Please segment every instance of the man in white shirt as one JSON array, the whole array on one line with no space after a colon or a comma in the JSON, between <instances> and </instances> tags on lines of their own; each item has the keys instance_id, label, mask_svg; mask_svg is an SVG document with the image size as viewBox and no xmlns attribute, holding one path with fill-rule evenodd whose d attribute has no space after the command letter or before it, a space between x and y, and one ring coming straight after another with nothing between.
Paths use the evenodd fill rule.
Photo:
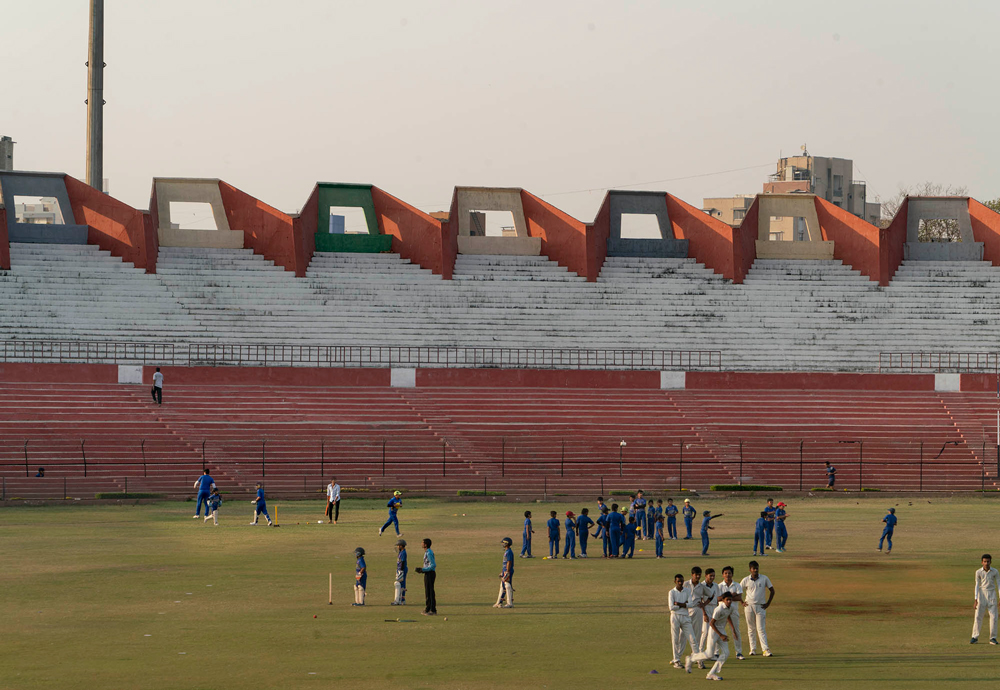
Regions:
<instances>
[{"instance_id":1,"label":"man in white shirt","mask_svg":"<svg viewBox=\"0 0 1000 690\"><path fill-rule=\"evenodd\" d=\"M692 653L695 653L695 643L700 648L704 623L704 612L703 605L708 593L701 581L702 569L695 565L691 571L691 578L683 584L689 596L689 615L694 636L692 644ZM699 667L703 668L703 662L699 662Z\"/></svg>"},{"instance_id":2,"label":"man in white shirt","mask_svg":"<svg viewBox=\"0 0 1000 690\"><path fill-rule=\"evenodd\" d=\"M673 658L671 663L674 668L681 669L680 658L683 653L686 639L690 642L694 654L700 651L698 641L693 632L689 611L689 594L684 582L683 575L677 574L674 579L675 587L669 591L668 600L670 615Z\"/></svg>"},{"instance_id":3,"label":"man in white shirt","mask_svg":"<svg viewBox=\"0 0 1000 690\"><path fill-rule=\"evenodd\" d=\"M161 372L159 367L157 367L153 376L152 398L157 404L162 405L163 374Z\"/></svg>"},{"instance_id":4,"label":"man in white shirt","mask_svg":"<svg viewBox=\"0 0 1000 690\"><path fill-rule=\"evenodd\" d=\"M723 579L717 586L720 597L726 593L731 593L733 604L731 608L730 618L733 623L734 639L734 643L736 651L736 658L743 661L741 638L739 634L739 619L740 609L742 605L742 595L743 591L741 585L733 580L734 570L732 566L725 566L722 571Z\"/></svg>"},{"instance_id":5,"label":"man in white shirt","mask_svg":"<svg viewBox=\"0 0 1000 690\"><path fill-rule=\"evenodd\" d=\"M705 578L702 585L704 595L702 620L703 624L700 639L700 644L703 651L708 644L710 633L710 620L718 603L720 592L715 581L715 571L711 568L707 568L704 574Z\"/></svg>"},{"instance_id":6,"label":"man in white shirt","mask_svg":"<svg viewBox=\"0 0 1000 690\"><path fill-rule=\"evenodd\" d=\"M328 519L328 523L336 524L339 517L339 505L341 498L341 487L337 483L336 478L332 478L330 483L327 488L328 502L325 514Z\"/></svg>"},{"instance_id":7,"label":"man in white shirt","mask_svg":"<svg viewBox=\"0 0 1000 690\"><path fill-rule=\"evenodd\" d=\"M768 645L766 633L766 610L770 605L775 594L775 589L767 576L759 574L759 564L755 561L750 561L749 566L750 574L740 582L744 595L744 607L747 617L747 628L750 647L749 655L753 656L757 650L758 638L765 657L773 656ZM769 595L765 596L768 591Z\"/></svg>"},{"instance_id":8,"label":"man in white shirt","mask_svg":"<svg viewBox=\"0 0 1000 690\"><path fill-rule=\"evenodd\" d=\"M997 569L991 566L992 558L990 554L982 554L982 568L977 569L975 576L975 613L971 644L977 643L984 614L988 611L990 618L990 644L997 645L998 603L998 581L1000 581L1000 574Z\"/></svg>"},{"instance_id":9,"label":"man in white shirt","mask_svg":"<svg viewBox=\"0 0 1000 690\"><path fill-rule=\"evenodd\" d=\"M715 663L705 678L711 680L723 680L720 674L724 663L728 658L729 652L728 637L725 633L726 623L728 621L736 636L736 628L731 616L734 607L731 593L726 592L722 595L706 627L709 631L708 644L700 653L687 657L685 664L685 670L690 674L692 661L703 662L717 656Z\"/></svg>"}]
</instances>

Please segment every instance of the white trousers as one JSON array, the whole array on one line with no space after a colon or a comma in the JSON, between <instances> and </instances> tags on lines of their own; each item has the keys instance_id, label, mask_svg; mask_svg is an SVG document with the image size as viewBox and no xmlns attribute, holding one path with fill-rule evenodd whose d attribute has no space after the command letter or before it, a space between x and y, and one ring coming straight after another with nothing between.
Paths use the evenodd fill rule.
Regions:
<instances>
[{"instance_id":1,"label":"white trousers","mask_svg":"<svg viewBox=\"0 0 1000 690\"><path fill-rule=\"evenodd\" d=\"M700 649L698 638L694 635L691 618L687 615L672 612L670 616L673 653L672 663L679 663L684 651L685 643L690 642L693 653L698 653Z\"/></svg>"},{"instance_id":2,"label":"white trousers","mask_svg":"<svg viewBox=\"0 0 1000 690\"><path fill-rule=\"evenodd\" d=\"M732 621L734 630L733 640L736 653L740 656L742 653L742 646L741 637L739 632L740 628L740 610L741 606L738 602L734 602L731 606L732 610L730 617Z\"/></svg>"},{"instance_id":3,"label":"white trousers","mask_svg":"<svg viewBox=\"0 0 1000 690\"><path fill-rule=\"evenodd\" d=\"M980 636L980 632L982 621L984 616L988 611L990 620L990 639L997 639L998 617L998 610L997 603L992 603L980 599L979 604L976 608L972 633L972 637L977 638Z\"/></svg>"},{"instance_id":4,"label":"white trousers","mask_svg":"<svg viewBox=\"0 0 1000 690\"><path fill-rule=\"evenodd\" d=\"M718 655L718 659L712 667L709 673L721 676L721 672L723 665L728 658L729 654L729 646L727 642L723 642L718 634L713 631L710 631L707 644L702 652L692 655L692 662L704 661L709 660Z\"/></svg>"},{"instance_id":5,"label":"white trousers","mask_svg":"<svg viewBox=\"0 0 1000 690\"><path fill-rule=\"evenodd\" d=\"M704 624L702 608L689 609L689 615L691 620L694 637L699 643L699 649L702 645ZM696 651L692 646L692 652Z\"/></svg>"},{"instance_id":6,"label":"white trousers","mask_svg":"<svg viewBox=\"0 0 1000 690\"><path fill-rule=\"evenodd\" d=\"M711 628L710 623L705 622L702 617L702 627L700 635L700 645L703 650L708 646L711 633ZM705 612L710 620L716 607L715 605L706 605Z\"/></svg>"},{"instance_id":7,"label":"white trousers","mask_svg":"<svg viewBox=\"0 0 1000 690\"><path fill-rule=\"evenodd\" d=\"M505 582L501 581L496 605L501 605L506 595L506 606L513 606L513 590L510 582Z\"/></svg>"},{"instance_id":8,"label":"white trousers","mask_svg":"<svg viewBox=\"0 0 1000 690\"><path fill-rule=\"evenodd\" d=\"M755 653L758 648L758 637L760 646L764 652L770 651L767 640L766 629L766 611L761 604L748 604L745 609L747 620L747 631L751 654Z\"/></svg>"}]
</instances>

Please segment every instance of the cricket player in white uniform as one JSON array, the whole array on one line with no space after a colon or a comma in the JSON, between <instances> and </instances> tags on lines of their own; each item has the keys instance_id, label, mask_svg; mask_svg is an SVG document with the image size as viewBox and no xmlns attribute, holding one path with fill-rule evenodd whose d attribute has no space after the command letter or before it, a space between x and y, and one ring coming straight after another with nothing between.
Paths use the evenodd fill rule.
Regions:
<instances>
[{"instance_id":1,"label":"cricket player in white uniform","mask_svg":"<svg viewBox=\"0 0 1000 690\"><path fill-rule=\"evenodd\" d=\"M668 600L670 613L672 644L673 658L671 663L674 668L681 669L680 659L683 653L686 638L690 643L694 652L700 651L698 640L694 635L688 608L689 602L689 594L687 589L684 585L683 575L677 574L674 579L675 587L669 591Z\"/></svg>"},{"instance_id":2,"label":"cricket player in white uniform","mask_svg":"<svg viewBox=\"0 0 1000 690\"><path fill-rule=\"evenodd\" d=\"M715 582L715 571L711 567L705 570L705 578L702 584L703 592L705 597L703 601L703 613L702 618L703 624L700 639L700 644L703 651L706 647L710 636L710 621L713 613L718 603L719 593L718 585Z\"/></svg>"},{"instance_id":3,"label":"cricket player in white uniform","mask_svg":"<svg viewBox=\"0 0 1000 690\"><path fill-rule=\"evenodd\" d=\"M717 586L720 598L726 593L731 593L733 604L731 608L730 618L733 623L734 639L734 643L736 651L736 658L743 661L741 637L739 633L740 617L740 610L742 606L742 597L743 591L741 585L733 580L734 570L732 566L725 566L722 571L723 579Z\"/></svg>"},{"instance_id":4,"label":"cricket player in white uniform","mask_svg":"<svg viewBox=\"0 0 1000 690\"><path fill-rule=\"evenodd\" d=\"M997 645L998 609L998 580L1000 580L1000 574L997 569L991 566L992 556L985 553L982 557L982 568L977 569L975 577L975 614L972 635L971 644L977 643L984 614L988 611L990 619L990 644Z\"/></svg>"},{"instance_id":5,"label":"cricket player in white uniform","mask_svg":"<svg viewBox=\"0 0 1000 690\"><path fill-rule=\"evenodd\" d=\"M766 610L770 605L775 594L775 589L767 576L759 574L759 564L755 561L749 561L750 574L742 580L740 584L744 593L744 608L747 618L747 628L750 647L749 655L753 656L757 651L759 637L759 643L765 657L772 656L767 640L766 631Z\"/></svg>"},{"instance_id":6,"label":"cricket player in white uniform","mask_svg":"<svg viewBox=\"0 0 1000 690\"><path fill-rule=\"evenodd\" d=\"M685 664L685 670L690 674L692 662L697 661L702 662L717 657L714 665L707 675L706 680L723 680L720 674L724 663L728 658L729 652L728 637L725 633L727 620L736 635L736 629L731 617L734 606L731 593L725 593L721 597L706 628L709 632L708 645L698 654L687 657Z\"/></svg>"},{"instance_id":7,"label":"cricket player in white uniform","mask_svg":"<svg viewBox=\"0 0 1000 690\"><path fill-rule=\"evenodd\" d=\"M701 583L702 569L696 565L691 571L691 578L683 584L689 596L689 612L693 633L692 654L696 644L700 647L702 636L704 614L703 603L707 596L703 583Z\"/></svg>"}]
</instances>

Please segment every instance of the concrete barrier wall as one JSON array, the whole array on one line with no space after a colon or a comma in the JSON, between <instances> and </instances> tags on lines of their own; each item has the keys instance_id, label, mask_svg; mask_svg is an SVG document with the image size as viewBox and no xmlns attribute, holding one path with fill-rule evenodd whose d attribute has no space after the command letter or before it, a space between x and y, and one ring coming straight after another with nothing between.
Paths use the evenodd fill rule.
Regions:
<instances>
[{"instance_id":1,"label":"concrete barrier wall","mask_svg":"<svg viewBox=\"0 0 1000 690\"><path fill-rule=\"evenodd\" d=\"M906 232L908 205L908 199L904 199L890 225L880 232L879 248L880 256L880 285L887 286L898 269L904 258L904 251L906 240Z\"/></svg>"},{"instance_id":2,"label":"concrete barrier wall","mask_svg":"<svg viewBox=\"0 0 1000 690\"><path fill-rule=\"evenodd\" d=\"M300 263L296 249L293 222L291 217L221 180L218 185L229 227L243 234L242 247L248 248L301 277L305 276L306 265Z\"/></svg>"},{"instance_id":3,"label":"concrete barrier wall","mask_svg":"<svg viewBox=\"0 0 1000 690\"><path fill-rule=\"evenodd\" d=\"M538 237L499 237L465 236L459 235L457 239L458 243L458 253L470 255L502 255L525 256L538 256L542 254L542 239Z\"/></svg>"},{"instance_id":4,"label":"concrete barrier wall","mask_svg":"<svg viewBox=\"0 0 1000 690\"><path fill-rule=\"evenodd\" d=\"M299 215L293 218L293 235L294 239L297 265L308 268L315 251L315 238L318 228L319 191L318 185L314 185L313 190L302 207Z\"/></svg>"},{"instance_id":5,"label":"concrete barrier wall","mask_svg":"<svg viewBox=\"0 0 1000 690\"><path fill-rule=\"evenodd\" d=\"M438 220L378 188L374 186L371 191L375 214L380 231L386 236L391 237L391 250L403 257L438 275L450 277L454 262L453 255L449 261L450 248L445 238L446 232L442 223Z\"/></svg>"},{"instance_id":6,"label":"concrete barrier wall","mask_svg":"<svg viewBox=\"0 0 1000 690\"><path fill-rule=\"evenodd\" d=\"M517 237L529 237L522 204L520 189L512 188L456 187L457 211L449 220L457 222L458 233L461 237L471 235L470 214L471 210L488 211L509 211L512 215Z\"/></svg>"},{"instance_id":7,"label":"concrete barrier wall","mask_svg":"<svg viewBox=\"0 0 1000 690\"><path fill-rule=\"evenodd\" d=\"M968 204L970 222L975 240L983 244L983 259L990 262L995 266L1000 265L1000 215L980 202L970 198Z\"/></svg>"},{"instance_id":8,"label":"concrete barrier wall","mask_svg":"<svg viewBox=\"0 0 1000 690\"><path fill-rule=\"evenodd\" d=\"M222 232L231 230L226 213L219 186L220 180L205 178L154 178L154 194L156 200L154 220L158 229L170 229L170 202L187 202L208 203L211 207L217 230Z\"/></svg>"},{"instance_id":9,"label":"concrete barrier wall","mask_svg":"<svg viewBox=\"0 0 1000 690\"><path fill-rule=\"evenodd\" d=\"M814 197L815 207L823 239L833 243L833 258L841 260L877 283L881 277L880 250L880 230L874 226L818 196Z\"/></svg>"},{"instance_id":10,"label":"concrete barrier wall","mask_svg":"<svg viewBox=\"0 0 1000 690\"><path fill-rule=\"evenodd\" d=\"M714 218L674 196L666 194L666 202L674 238L688 241L688 255L725 278L739 282L743 279L737 271L734 261L734 231L732 227Z\"/></svg>"},{"instance_id":11,"label":"concrete barrier wall","mask_svg":"<svg viewBox=\"0 0 1000 690\"><path fill-rule=\"evenodd\" d=\"M192 247L240 249L244 248L244 232L229 230L208 230L172 229L160 227L157 232L159 245L165 247Z\"/></svg>"},{"instance_id":12,"label":"concrete barrier wall","mask_svg":"<svg viewBox=\"0 0 1000 690\"><path fill-rule=\"evenodd\" d=\"M11 266L10 261L10 251L6 219L6 208L0 199L0 270L10 270Z\"/></svg>"},{"instance_id":13,"label":"concrete barrier wall","mask_svg":"<svg viewBox=\"0 0 1000 690\"><path fill-rule=\"evenodd\" d=\"M811 260L832 260L834 256L834 241L804 241L800 242L788 241L772 241L756 240L756 256L760 259Z\"/></svg>"},{"instance_id":14,"label":"concrete barrier wall","mask_svg":"<svg viewBox=\"0 0 1000 690\"><path fill-rule=\"evenodd\" d=\"M66 174L64 180L74 216L88 227L88 244L94 244L127 262L150 273L155 273L158 244L148 215L97 190L81 181Z\"/></svg>"},{"instance_id":15,"label":"concrete barrier wall","mask_svg":"<svg viewBox=\"0 0 1000 690\"><path fill-rule=\"evenodd\" d=\"M588 226L528 192L521 189L521 203L530 238L537 238L541 240L540 253L564 267L591 281L596 280L596 275L590 276L588 266Z\"/></svg>"}]
</instances>

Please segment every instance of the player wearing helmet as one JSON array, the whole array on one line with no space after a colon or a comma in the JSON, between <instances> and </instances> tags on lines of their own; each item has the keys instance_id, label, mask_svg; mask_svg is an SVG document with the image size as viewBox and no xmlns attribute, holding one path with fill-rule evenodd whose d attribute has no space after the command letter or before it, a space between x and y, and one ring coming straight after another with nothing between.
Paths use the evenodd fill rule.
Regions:
<instances>
[{"instance_id":1,"label":"player wearing helmet","mask_svg":"<svg viewBox=\"0 0 1000 690\"><path fill-rule=\"evenodd\" d=\"M394 584L395 592L395 597L391 605L405 605L406 583L406 577L408 572L406 546L406 540L400 539L396 541L397 559L397 563L396 576Z\"/></svg>"},{"instance_id":2,"label":"player wearing helmet","mask_svg":"<svg viewBox=\"0 0 1000 690\"><path fill-rule=\"evenodd\" d=\"M365 606L365 595L367 579L367 571L364 557L365 551L361 546L353 550L357 560L356 566L355 587L355 602L352 606Z\"/></svg>"}]
</instances>

